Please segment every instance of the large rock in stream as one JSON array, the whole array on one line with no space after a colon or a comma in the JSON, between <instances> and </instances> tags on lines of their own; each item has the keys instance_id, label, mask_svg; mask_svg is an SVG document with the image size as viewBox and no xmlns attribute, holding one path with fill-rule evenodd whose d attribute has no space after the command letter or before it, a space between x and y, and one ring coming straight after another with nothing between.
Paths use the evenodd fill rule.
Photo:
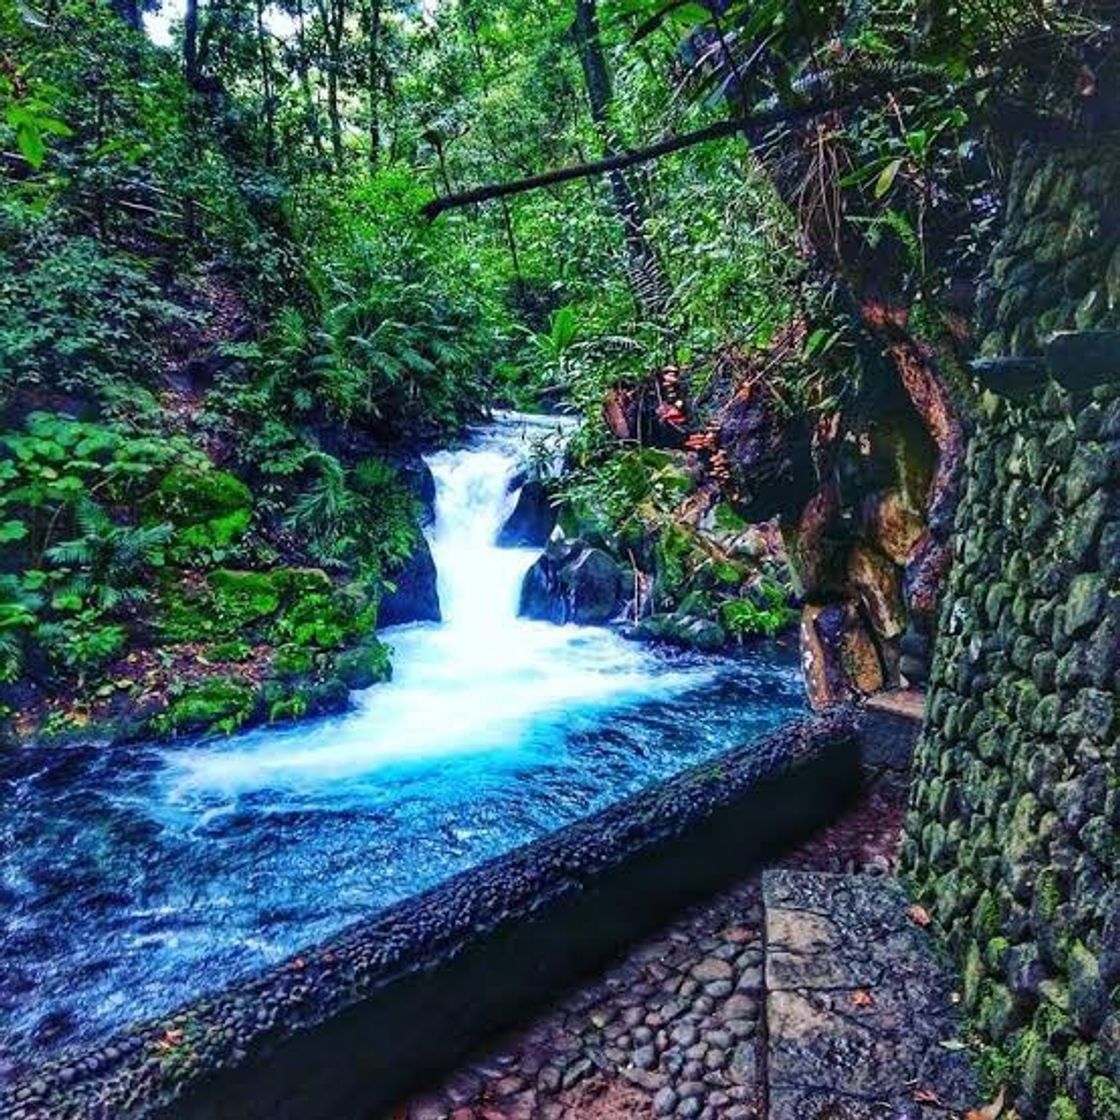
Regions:
<instances>
[{"instance_id":1,"label":"large rock in stream","mask_svg":"<svg viewBox=\"0 0 1120 1120\"><path fill-rule=\"evenodd\" d=\"M548 493L543 483L529 478L520 488L514 508L500 531L497 542L500 547L527 547L544 548L555 526L556 514L550 502Z\"/></svg>"},{"instance_id":2,"label":"large rock in stream","mask_svg":"<svg viewBox=\"0 0 1120 1120\"><path fill-rule=\"evenodd\" d=\"M392 575L392 579L395 589L385 594L380 603L378 613L378 628L418 621L441 621L442 617L438 595L436 566L426 539L421 536L410 558L400 570Z\"/></svg>"},{"instance_id":3,"label":"large rock in stream","mask_svg":"<svg viewBox=\"0 0 1120 1120\"><path fill-rule=\"evenodd\" d=\"M615 560L604 551L581 542L557 541L537 560L526 575L522 588L519 613L523 617L562 624L568 622L584 624L606 623L618 613L624 598L624 575Z\"/></svg>"}]
</instances>

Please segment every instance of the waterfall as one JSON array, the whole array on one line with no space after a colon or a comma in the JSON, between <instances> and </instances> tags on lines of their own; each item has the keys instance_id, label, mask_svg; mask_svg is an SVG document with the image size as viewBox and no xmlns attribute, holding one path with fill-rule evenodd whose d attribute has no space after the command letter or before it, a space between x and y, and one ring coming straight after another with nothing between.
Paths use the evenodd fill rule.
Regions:
<instances>
[{"instance_id":1,"label":"waterfall","mask_svg":"<svg viewBox=\"0 0 1120 1120\"><path fill-rule=\"evenodd\" d=\"M70 1040L92 1042L126 1022L146 1018L278 960L450 875L563 826L776 723L804 704L796 653L781 659L766 651L734 661L666 654L625 640L609 629L529 621L515 616L519 585L534 552L498 549L494 540L516 497L510 485L540 424L506 418L474 435L465 447L429 457L437 488L436 518L428 533L438 568L445 621L390 627L381 636L393 649L394 680L354 695L353 709L336 717L268 727L203 742L0 753L0 783L6 791L3 925L10 929L0 991L0 1050L32 1057L51 1048L51 1024L70 1023Z\"/></svg>"},{"instance_id":2,"label":"waterfall","mask_svg":"<svg viewBox=\"0 0 1120 1120\"><path fill-rule=\"evenodd\" d=\"M517 459L509 450L488 449L440 452L427 458L436 483L436 520L428 539L437 568L439 597L445 625L467 633L482 634L489 627L504 627L515 617L522 578L535 556L532 550L498 548L494 543L517 494L510 492L510 483L517 466Z\"/></svg>"}]
</instances>

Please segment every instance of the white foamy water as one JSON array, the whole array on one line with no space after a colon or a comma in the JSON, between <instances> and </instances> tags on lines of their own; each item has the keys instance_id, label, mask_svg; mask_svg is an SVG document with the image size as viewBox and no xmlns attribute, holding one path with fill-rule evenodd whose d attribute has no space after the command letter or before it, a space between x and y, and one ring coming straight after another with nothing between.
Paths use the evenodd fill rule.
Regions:
<instances>
[{"instance_id":1,"label":"white foamy water","mask_svg":"<svg viewBox=\"0 0 1120 1120\"><path fill-rule=\"evenodd\" d=\"M471 751L514 751L524 748L528 729L542 719L560 719L573 708L583 712L642 699L654 684L661 695L710 680L716 670L704 663L675 667L607 629L530 621L517 617L521 583L540 550L498 548L496 538L518 499L514 482L536 442L551 438L554 449L562 438L563 422L509 415L462 449L441 451L427 458L436 483L436 518L427 536L437 568L443 622L403 625L382 632L393 651L394 680L358 695L353 713L302 728L294 735L275 729L251 732L219 747L211 743L189 752L175 751L173 773L177 793L190 796L206 789L233 792L277 784L305 786L363 774L389 762Z\"/></svg>"},{"instance_id":2,"label":"white foamy water","mask_svg":"<svg viewBox=\"0 0 1120 1120\"><path fill-rule=\"evenodd\" d=\"M467 447L430 456L439 494L430 540L437 561L445 621L394 628L382 635L394 648L395 680L359 694L347 714L207 741L0 753L0 784L6 803L0 854L0 1064L26 1070L67 1043L91 1044L128 1023L156 1015L262 968L449 877L549 833L753 737L802 709L796 650L763 645L734 660L675 655L624 642L609 630L529 622L515 617L521 579L535 554L496 548L494 540L516 497L509 487L541 423L508 418L476 434Z\"/></svg>"}]
</instances>

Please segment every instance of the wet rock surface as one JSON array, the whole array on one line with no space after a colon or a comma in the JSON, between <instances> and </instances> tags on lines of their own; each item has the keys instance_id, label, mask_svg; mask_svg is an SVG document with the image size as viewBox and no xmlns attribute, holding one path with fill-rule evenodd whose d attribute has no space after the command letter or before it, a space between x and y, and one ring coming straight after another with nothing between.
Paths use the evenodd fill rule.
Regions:
<instances>
[{"instance_id":1,"label":"wet rock surface","mask_svg":"<svg viewBox=\"0 0 1120 1120\"><path fill-rule=\"evenodd\" d=\"M624 581L621 569L608 553L578 540L572 541L554 541L526 574L520 599L519 616L557 623L597 624L607 622L617 614L623 602Z\"/></svg>"},{"instance_id":2,"label":"wet rock surface","mask_svg":"<svg viewBox=\"0 0 1120 1120\"><path fill-rule=\"evenodd\" d=\"M556 513L550 502L548 493L543 483L529 478L519 489L514 507L499 533L497 544L502 547L544 547L556 523Z\"/></svg>"},{"instance_id":3,"label":"wet rock surface","mask_svg":"<svg viewBox=\"0 0 1120 1120\"><path fill-rule=\"evenodd\" d=\"M427 540L420 537L410 558L393 577L394 589L388 592L380 602L378 612L378 626L383 627L412 622L442 620L437 583L438 578L436 566Z\"/></svg>"},{"instance_id":4,"label":"wet rock surface","mask_svg":"<svg viewBox=\"0 0 1120 1120\"><path fill-rule=\"evenodd\" d=\"M833 1120L887 1120L899 1116L932 1117L961 1112L976 1103L977 1088L962 1045L950 978L930 936L908 913L909 899L895 879L813 872L773 871L763 875L766 947L767 1066L770 1120L803 1120L824 1115Z\"/></svg>"}]
</instances>

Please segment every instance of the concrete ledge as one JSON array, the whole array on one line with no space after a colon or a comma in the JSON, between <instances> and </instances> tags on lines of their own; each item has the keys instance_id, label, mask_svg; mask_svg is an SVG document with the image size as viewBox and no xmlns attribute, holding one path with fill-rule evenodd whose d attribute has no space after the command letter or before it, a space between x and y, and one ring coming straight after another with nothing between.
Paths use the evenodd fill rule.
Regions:
<instances>
[{"instance_id":1,"label":"concrete ledge","mask_svg":"<svg viewBox=\"0 0 1120 1120\"><path fill-rule=\"evenodd\" d=\"M792 723L575 825L455 877L234 988L123 1033L95 1051L66 1054L0 1094L0 1114L9 1120L158 1116L231 1120L371 1116L493 1032L521 1016L689 902L723 885L809 833L843 809L859 787L861 766L855 718L846 710Z\"/></svg>"},{"instance_id":2,"label":"concrete ledge","mask_svg":"<svg viewBox=\"0 0 1120 1120\"><path fill-rule=\"evenodd\" d=\"M866 701L859 715L860 736L863 744L863 762L871 774L893 774L908 780L913 754L922 725L925 696L920 690L899 690L875 694Z\"/></svg>"}]
</instances>

